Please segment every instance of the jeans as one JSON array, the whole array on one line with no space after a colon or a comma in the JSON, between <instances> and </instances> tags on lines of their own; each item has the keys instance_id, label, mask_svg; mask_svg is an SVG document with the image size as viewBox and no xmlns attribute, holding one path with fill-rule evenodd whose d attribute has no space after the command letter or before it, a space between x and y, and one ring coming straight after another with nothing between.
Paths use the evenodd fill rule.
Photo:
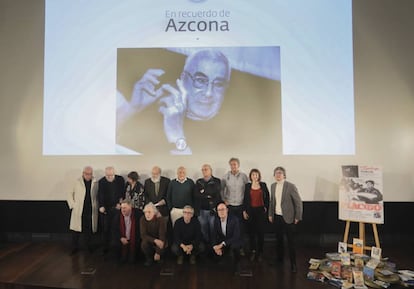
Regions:
<instances>
[{"instance_id":1,"label":"jeans","mask_svg":"<svg viewBox=\"0 0 414 289\"><path fill-rule=\"evenodd\" d=\"M199 222L200 222L202 234L205 242L209 244L211 240L213 235L214 225L215 216L213 213L212 215L210 210L200 210L200 213L198 217Z\"/></svg>"}]
</instances>

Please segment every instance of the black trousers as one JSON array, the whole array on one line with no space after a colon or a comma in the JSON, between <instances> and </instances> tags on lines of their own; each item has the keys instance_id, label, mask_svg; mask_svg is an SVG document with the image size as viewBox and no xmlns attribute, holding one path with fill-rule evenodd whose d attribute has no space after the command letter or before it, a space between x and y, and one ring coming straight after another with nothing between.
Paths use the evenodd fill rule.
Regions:
<instances>
[{"instance_id":1,"label":"black trousers","mask_svg":"<svg viewBox=\"0 0 414 289\"><path fill-rule=\"evenodd\" d=\"M227 245L229 246L225 246L223 251L223 255L219 256L214 253L214 259L217 263L221 263L229 257L231 258L231 259L233 270L237 270L238 265L239 267L240 259L240 246L236 245L230 246L232 245Z\"/></svg>"},{"instance_id":2,"label":"black trousers","mask_svg":"<svg viewBox=\"0 0 414 289\"><path fill-rule=\"evenodd\" d=\"M177 256L181 256L186 255L183 250L178 243L173 243L171 247L171 251ZM193 246L192 255L198 256L199 254L204 252L205 248L205 247L203 243L200 243Z\"/></svg>"},{"instance_id":3,"label":"black trousers","mask_svg":"<svg viewBox=\"0 0 414 289\"><path fill-rule=\"evenodd\" d=\"M81 232L75 231L71 231L72 233L72 250L76 250L80 248L80 240L81 236L83 237L85 245L86 245L88 249L91 249L91 244L93 232L92 231L92 216L90 215L83 215L82 218L82 225Z\"/></svg>"},{"instance_id":4,"label":"black trousers","mask_svg":"<svg viewBox=\"0 0 414 289\"><path fill-rule=\"evenodd\" d=\"M114 218L116 213L119 213L119 210L115 208L110 208L112 209L107 210L105 214L99 213L101 226L102 226L102 236L103 246L104 252L108 252L110 248L111 242L111 229Z\"/></svg>"},{"instance_id":5,"label":"black trousers","mask_svg":"<svg viewBox=\"0 0 414 289\"><path fill-rule=\"evenodd\" d=\"M293 223L289 224L285 222L282 216L278 215L274 215L274 219L273 221L275 229L276 235L276 256L278 261L283 261L284 257L284 235L286 235L287 243L291 265L296 265L296 257L295 242L296 228L296 224Z\"/></svg>"},{"instance_id":6,"label":"black trousers","mask_svg":"<svg viewBox=\"0 0 414 289\"><path fill-rule=\"evenodd\" d=\"M233 214L232 215L237 217L239 221L240 229L240 236L242 241L241 248L244 246L244 242L246 229L246 223L243 217L243 205L237 206L228 205L229 214Z\"/></svg>"},{"instance_id":7,"label":"black trousers","mask_svg":"<svg viewBox=\"0 0 414 289\"><path fill-rule=\"evenodd\" d=\"M166 246L162 249L161 249L154 244L156 243L142 241L141 244L141 249L147 260L153 260L153 257L155 253L157 253L161 256L163 256L166 250ZM164 246L166 245L165 243Z\"/></svg>"},{"instance_id":8,"label":"black trousers","mask_svg":"<svg viewBox=\"0 0 414 289\"><path fill-rule=\"evenodd\" d=\"M250 250L255 250L259 254L263 254L264 236L264 231L267 215L265 212L264 207L257 207L255 208L251 208L247 222L249 239L250 246Z\"/></svg>"}]
</instances>

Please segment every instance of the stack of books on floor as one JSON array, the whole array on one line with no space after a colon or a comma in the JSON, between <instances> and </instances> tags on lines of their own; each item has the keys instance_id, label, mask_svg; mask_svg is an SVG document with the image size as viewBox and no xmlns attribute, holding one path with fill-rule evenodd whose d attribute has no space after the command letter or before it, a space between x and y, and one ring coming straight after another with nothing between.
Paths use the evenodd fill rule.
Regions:
<instances>
[{"instance_id":1,"label":"stack of books on floor","mask_svg":"<svg viewBox=\"0 0 414 289\"><path fill-rule=\"evenodd\" d=\"M381 258L381 249L376 247L372 247L370 256L363 254L363 249L362 240L358 239L354 239L352 252L347 252L347 243L339 242L338 247L338 252L326 253L324 259L317 259L311 258L309 261L309 271L307 274L307 278L314 281L326 283L336 287L345 289L352 288L358 289L373 288L387 288L394 284L398 284L407 287L414 286L414 271L408 270L397 270L396 264L389 261L388 258Z\"/></svg>"}]
</instances>

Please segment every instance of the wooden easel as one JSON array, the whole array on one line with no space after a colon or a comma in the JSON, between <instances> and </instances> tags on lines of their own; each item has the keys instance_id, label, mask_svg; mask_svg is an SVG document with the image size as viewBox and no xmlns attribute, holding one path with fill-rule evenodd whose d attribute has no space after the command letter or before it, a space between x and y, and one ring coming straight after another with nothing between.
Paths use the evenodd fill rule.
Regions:
<instances>
[{"instance_id":1,"label":"wooden easel","mask_svg":"<svg viewBox=\"0 0 414 289\"><path fill-rule=\"evenodd\" d=\"M349 244L348 241L349 236L350 224L352 222L359 223L359 239L363 239L364 248L363 246L364 251L367 250L371 250L372 248L373 247L366 246L365 230L365 226L367 223L362 222L358 222L347 220L346 223L344 235L343 242L347 243L347 247L352 248L352 244ZM372 225L375 243L375 247L381 248L380 245L379 237L378 235L377 224L373 223L371 223Z\"/></svg>"}]
</instances>

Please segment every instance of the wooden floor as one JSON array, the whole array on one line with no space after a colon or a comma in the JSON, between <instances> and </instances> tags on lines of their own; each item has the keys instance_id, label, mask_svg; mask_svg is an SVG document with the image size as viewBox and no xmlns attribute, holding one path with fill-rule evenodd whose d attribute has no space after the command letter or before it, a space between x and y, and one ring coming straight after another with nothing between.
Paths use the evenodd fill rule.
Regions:
<instances>
[{"instance_id":1,"label":"wooden floor","mask_svg":"<svg viewBox=\"0 0 414 289\"><path fill-rule=\"evenodd\" d=\"M234 276L226 265L218 266L208 259L193 266L186 263L180 266L176 265L173 258L168 258L162 266L173 271L173 275L168 276L160 275L161 266L144 267L142 263L119 265L110 261L106 261L98 251L93 254L82 251L70 257L68 247L62 243L47 243L36 243L0 244L0 288L17 288L21 289L36 288L84 288L95 289L118 288L122 289L137 288L166 288L170 289L219 288L252 288L256 289L271 288L301 289L306 288L335 288L328 285L306 280L306 276L309 257L319 258L323 257L325 252L335 250L335 245L331 248L298 248L298 273L294 274L289 271L289 262L281 267L272 267L267 263L273 254L269 244L266 245L266 254L264 262L252 264L245 259L243 265L251 268L253 275L249 277ZM400 268L414 270L414 248L395 248L383 249L386 255ZM82 271L89 267L96 267L96 273L92 275L81 275Z\"/></svg>"}]
</instances>

